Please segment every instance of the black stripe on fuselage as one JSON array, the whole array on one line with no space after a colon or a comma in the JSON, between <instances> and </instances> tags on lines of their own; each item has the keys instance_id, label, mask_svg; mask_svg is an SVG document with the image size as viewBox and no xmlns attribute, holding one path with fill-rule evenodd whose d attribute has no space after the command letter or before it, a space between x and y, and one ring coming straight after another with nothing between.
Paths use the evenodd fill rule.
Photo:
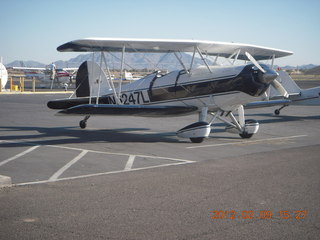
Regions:
<instances>
[{"instance_id":1,"label":"black stripe on fuselage","mask_svg":"<svg viewBox=\"0 0 320 240\"><path fill-rule=\"evenodd\" d=\"M198 96L184 98L163 100L163 101L152 102L144 104L145 105L160 104L164 105L162 104L170 103L178 101L185 101L196 100L210 97L221 96L225 96L230 95L237 94L241 93L239 91L235 92L228 92L216 94L213 94Z\"/></svg>"},{"instance_id":2,"label":"black stripe on fuselage","mask_svg":"<svg viewBox=\"0 0 320 240\"><path fill-rule=\"evenodd\" d=\"M262 83L258 81L257 76L255 76L251 65L247 65L237 76L231 77L227 77L223 79L212 79L199 81L185 84L173 85L166 87L150 87L148 92L149 96L150 102L154 102L165 101L175 99L184 99L198 96L213 95L232 92L243 92L249 95L257 97L264 93L269 86L269 84Z\"/></svg>"}]
</instances>

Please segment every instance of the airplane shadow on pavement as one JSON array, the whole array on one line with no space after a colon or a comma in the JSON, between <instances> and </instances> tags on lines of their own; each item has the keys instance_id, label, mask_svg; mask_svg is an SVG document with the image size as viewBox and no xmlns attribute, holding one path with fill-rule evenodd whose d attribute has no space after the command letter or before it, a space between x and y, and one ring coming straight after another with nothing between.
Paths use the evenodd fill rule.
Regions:
<instances>
[{"instance_id":1,"label":"airplane shadow on pavement","mask_svg":"<svg viewBox=\"0 0 320 240\"><path fill-rule=\"evenodd\" d=\"M28 146L33 145L56 145L80 143L94 143L98 142L113 143L122 143L126 142L137 143L154 143L158 142L171 143L190 143L189 139L181 139L177 138L175 132L160 132L156 133L147 131L151 130L147 128L129 128L107 129L81 129L78 127L58 127L54 128L50 127L16 126L1 126L0 129L2 136L0 136L0 141L4 140L0 146L5 147L15 147L15 142L19 142L19 146L24 145ZM247 119L257 117L264 119L258 119L258 121L261 125L268 124L273 124L279 122L285 122L309 120L320 120L320 116L287 116L283 115L277 116L273 115L267 114L246 114ZM225 124L218 122L212 126L213 129L210 138L239 138L238 135L222 136L218 133L225 133L224 128Z\"/></svg>"},{"instance_id":2,"label":"airplane shadow on pavement","mask_svg":"<svg viewBox=\"0 0 320 240\"><path fill-rule=\"evenodd\" d=\"M87 143L104 142L109 143L126 142L139 143L137 142L145 143L166 142L170 143L179 142L179 139L175 137L175 133L171 132L158 133L146 132L150 129L142 128L137 128L107 129L81 129L78 127L67 127L47 128L43 127L5 126L1 126L0 131L4 134L0 137L0 141L4 140L0 146L7 147L9 146L14 147L14 142L19 142L19 146L24 143L23 140L25 140L25 146L36 145L57 145L79 143Z\"/></svg>"}]
</instances>

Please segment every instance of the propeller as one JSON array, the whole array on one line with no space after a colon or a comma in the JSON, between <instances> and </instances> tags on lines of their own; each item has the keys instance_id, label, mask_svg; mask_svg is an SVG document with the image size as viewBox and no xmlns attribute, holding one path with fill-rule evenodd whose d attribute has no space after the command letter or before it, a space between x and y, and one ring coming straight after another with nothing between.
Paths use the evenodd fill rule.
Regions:
<instances>
[{"instance_id":1,"label":"propeller","mask_svg":"<svg viewBox=\"0 0 320 240\"><path fill-rule=\"evenodd\" d=\"M250 53L246 52L245 53L245 54L250 61L263 73L267 73L266 72L254 58Z\"/></svg>"},{"instance_id":2,"label":"propeller","mask_svg":"<svg viewBox=\"0 0 320 240\"><path fill-rule=\"evenodd\" d=\"M274 79L271 83L271 84L283 97L288 98L289 96L288 92L285 89L282 85L278 80Z\"/></svg>"},{"instance_id":3,"label":"propeller","mask_svg":"<svg viewBox=\"0 0 320 240\"><path fill-rule=\"evenodd\" d=\"M261 66L254 58L250 53L246 52L245 53L245 54L250 61L265 75L263 78L266 79L270 78L273 79L271 83L271 84L283 97L288 98L289 96L288 92L286 90L278 80L276 80L277 75L276 77L275 73L276 73L278 75L277 73L272 70L274 73L269 73L264 69Z\"/></svg>"}]
</instances>

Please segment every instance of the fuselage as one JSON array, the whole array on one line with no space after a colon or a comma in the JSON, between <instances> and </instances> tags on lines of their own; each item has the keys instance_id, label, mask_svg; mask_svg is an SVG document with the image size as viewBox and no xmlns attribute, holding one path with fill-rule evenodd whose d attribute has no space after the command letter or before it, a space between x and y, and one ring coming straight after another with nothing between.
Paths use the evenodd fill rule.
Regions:
<instances>
[{"instance_id":1,"label":"fuselage","mask_svg":"<svg viewBox=\"0 0 320 240\"><path fill-rule=\"evenodd\" d=\"M269 85L269 82L262 82L259 78L259 71L254 69L253 65L244 65L240 66L223 67L219 66L210 68L211 72L205 67L201 67L193 70L191 74L183 70L171 72L167 74L161 74L161 72L156 72L132 83L123 86L121 90L120 101L124 104L135 105L133 104L154 105L196 106L199 108L206 106L213 109L219 108L226 110L235 105L240 105L252 101L265 92ZM109 91L102 95L105 103L117 104L113 92Z\"/></svg>"},{"instance_id":2,"label":"fuselage","mask_svg":"<svg viewBox=\"0 0 320 240\"><path fill-rule=\"evenodd\" d=\"M119 102L124 105L153 105L176 106L195 106L200 109L204 106L213 111L217 109L221 109L225 111L230 111L235 107L255 100L261 96L268 88L272 80L267 78L251 64L250 65L230 66L213 66L209 68L203 67L193 69L190 74L184 70L179 70L164 74L160 72L155 72L143 78L122 86L120 92L120 87L113 89L115 90L100 87L99 101L95 101L97 96L93 96L91 100L86 96L69 101L67 105L56 101L48 104L49 108L62 109L81 104L95 103L104 104L118 104ZM273 70L269 69L267 66L263 65L269 74L274 74ZM118 102L114 93L114 91L120 100ZM98 86L88 84L92 88Z\"/></svg>"}]
</instances>

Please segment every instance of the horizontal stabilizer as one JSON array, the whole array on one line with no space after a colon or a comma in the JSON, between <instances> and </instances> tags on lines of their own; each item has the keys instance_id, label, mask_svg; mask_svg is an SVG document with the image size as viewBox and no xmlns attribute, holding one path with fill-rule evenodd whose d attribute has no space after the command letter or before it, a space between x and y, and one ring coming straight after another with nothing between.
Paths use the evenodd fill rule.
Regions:
<instances>
[{"instance_id":1,"label":"horizontal stabilizer","mask_svg":"<svg viewBox=\"0 0 320 240\"><path fill-rule=\"evenodd\" d=\"M283 105L288 105L293 102L292 101L287 99L281 99L283 100L278 100L262 101L252 102L245 105L244 104L244 108L248 109L257 108L269 107Z\"/></svg>"},{"instance_id":2,"label":"horizontal stabilizer","mask_svg":"<svg viewBox=\"0 0 320 240\"><path fill-rule=\"evenodd\" d=\"M153 117L159 117L164 116L162 117L170 116L187 115L198 110L197 107L189 106L158 106L136 105L124 105L102 104L84 104L68 108L58 112L58 115L64 114L71 115L99 115L130 116Z\"/></svg>"},{"instance_id":3,"label":"horizontal stabilizer","mask_svg":"<svg viewBox=\"0 0 320 240\"><path fill-rule=\"evenodd\" d=\"M73 107L79 105L87 104L91 101L90 100L89 98L72 98L70 99L60 99L49 101L47 104L48 108L53 109L65 109ZM92 98L92 101L96 101L96 98Z\"/></svg>"}]
</instances>

